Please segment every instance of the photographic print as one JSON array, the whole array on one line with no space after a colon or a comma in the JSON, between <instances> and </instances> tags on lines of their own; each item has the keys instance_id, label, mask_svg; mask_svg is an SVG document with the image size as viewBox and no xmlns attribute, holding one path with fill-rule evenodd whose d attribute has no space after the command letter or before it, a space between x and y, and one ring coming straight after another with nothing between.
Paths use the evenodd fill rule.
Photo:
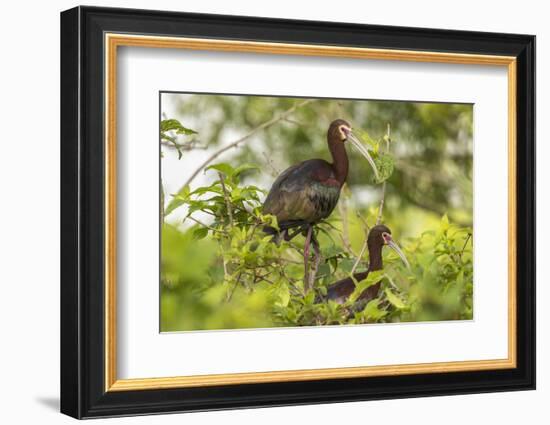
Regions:
<instances>
[{"instance_id":1,"label":"photographic print","mask_svg":"<svg viewBox=\"0 0 550 425\"><path fill-rule=\"evenodd\" d=\"M104 417L478 393L535 389L535 36L527 35L371 25L79 6L61 13L61 412L76 418Z\"/></svg>"},{"instance_id":2,"label":"photographic print","mask_svg":"<svg viewBox=\"0 0 550 425\"><path fill-rule=\"evenodd\" d=\"M161 92L160 96L161 226L161 328L162 332L205 330L461 320L473 319L473 231L472 227L473 105L400 101L281 97Z\"/></svg>"}]
</instances>

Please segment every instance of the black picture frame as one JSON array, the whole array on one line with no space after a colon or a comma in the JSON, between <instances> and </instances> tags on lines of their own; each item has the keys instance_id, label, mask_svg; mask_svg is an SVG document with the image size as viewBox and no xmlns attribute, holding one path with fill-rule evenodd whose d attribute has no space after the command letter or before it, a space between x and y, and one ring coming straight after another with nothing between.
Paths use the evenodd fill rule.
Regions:
<instances>
[{"instance_id":1,"label":"black picture frame","mask_svg":"<svg viewBox=\"0 0 550 425\"><path fill-rule=\"evenodd\" d=\"M80 418L306 404L535 389L535 36L527 35L442 30L229 16L123 9L77 7L61 13L61 403L61 413ZM131 33L285 43L295 43L441 52L516 56L517 63L517 367L512 369L288 382L113 392L105 392L104 291L105 250L104 189L105 168L104 159L104 36L105 32Z\"/></svg>"}]
</instances>

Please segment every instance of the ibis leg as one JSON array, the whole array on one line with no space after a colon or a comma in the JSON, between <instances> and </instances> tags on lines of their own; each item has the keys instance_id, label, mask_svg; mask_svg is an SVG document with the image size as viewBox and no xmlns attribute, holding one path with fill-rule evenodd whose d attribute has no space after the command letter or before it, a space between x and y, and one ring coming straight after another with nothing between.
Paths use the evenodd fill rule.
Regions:
<instances>
[{"instance_id":1,"label":"ibis leg","mask_svg":"<svg viewBox=\"0 0 550 425\"><path fill-rule=\"evenodd\" d=\"M307 293L309 290L309 259L311 240L312 234L312 230L313 230L312 226L308 226L304 247L304 283L306 291Z\"/></svg>"},{"instance_id":2,"label":"ibis leg","mask_svg":"<svg viewBox=\"0 0 550 425\"><path fill-rule=\"evenodd\" d=\"M309 289L312 289L314 286L315 279L320 261L321 259L320 249L319 244L314 232L312 232L311 239L311 244L313 245L314 251L314 255L313 266L309 276Z\"/></svg>"}]
</instances>

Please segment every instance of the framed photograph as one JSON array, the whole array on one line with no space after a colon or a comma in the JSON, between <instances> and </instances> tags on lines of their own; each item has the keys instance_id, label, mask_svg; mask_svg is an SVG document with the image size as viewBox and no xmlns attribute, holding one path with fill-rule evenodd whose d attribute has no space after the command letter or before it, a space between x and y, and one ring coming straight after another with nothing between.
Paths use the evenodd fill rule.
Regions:
<instances>
[{"instance_id":1,"label":"framed photograph","mask_svg":"<svg viewBox=\"0 0 550 425\"><path fill-rule=\"evenodd\" d=\"M79 7L61 13L61 188L62 192L61 367L61 412L80 418L535 389L535 36L119 9Z\"/></svg>"}]
</instances>

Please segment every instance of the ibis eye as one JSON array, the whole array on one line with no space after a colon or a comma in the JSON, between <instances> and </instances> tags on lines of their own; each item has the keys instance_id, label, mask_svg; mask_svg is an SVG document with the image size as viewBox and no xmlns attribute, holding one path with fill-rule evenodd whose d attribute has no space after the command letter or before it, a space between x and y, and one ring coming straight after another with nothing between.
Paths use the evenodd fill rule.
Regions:
<instances>
[{"instance_id":1,"label":"ibis eye","mask_svg":"<svg viewBox=\"0 0 550 425\"><path fill-rule=\"evenodd\" d=\"M384 242L387 243L392 240L391 236L386 232L383 232L382 235Z\"/></svg>"},{"instance_id":2,"label":"ibis eye","mask_svg":"<svg viewBox=\"0 0 550 425\"><path fill-rule=\"evenodd\" d=\"M346 140L348 136L351 132L351 129L348 127L343 125L341 126L340 127L340 132L342 140Z\"/></svg>"}]
</instances>

